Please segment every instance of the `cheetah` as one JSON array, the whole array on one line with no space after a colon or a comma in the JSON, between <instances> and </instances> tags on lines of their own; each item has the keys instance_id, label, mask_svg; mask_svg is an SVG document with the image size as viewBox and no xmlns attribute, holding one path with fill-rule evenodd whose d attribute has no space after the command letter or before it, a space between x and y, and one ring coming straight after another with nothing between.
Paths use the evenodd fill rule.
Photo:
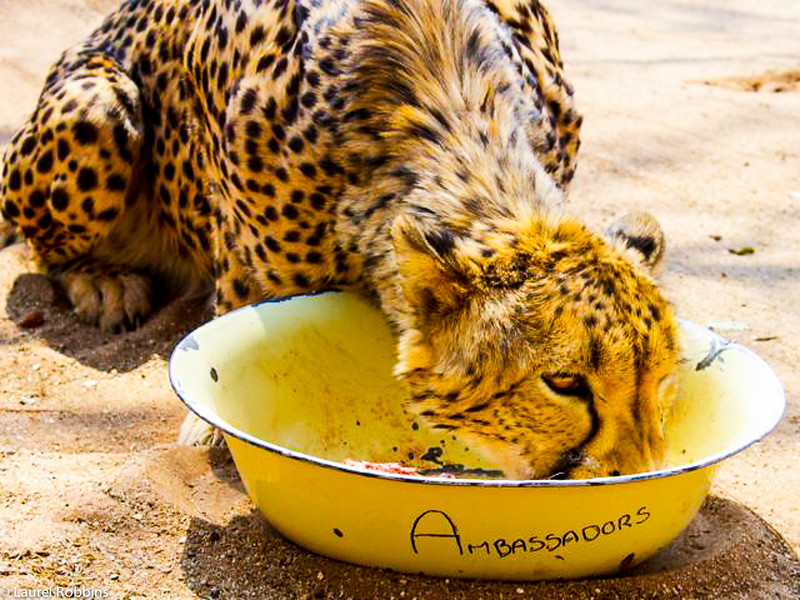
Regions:
<instances>
[{"instance_id":1,"label":"cheetah","mask_svg":"<svg viewBox=\"0 0 800 600\"><path fill-rule=\"evenodd\" d=\"M82 43L65 52L49 73L34 113L13 138L5 153L0 194L3 217L27 238L41 267L63 285L80 318L111 332L135 326L151 312L158 294L207 293L219 314L251 302L331 289L352 290L376 302L386 315L397 336L396 375L408 384L408 409L440 431L457 431L513 478L588 478L632 473L657 466L664 452L663 422L669 410L678 349L675 316L651 275L664 247L658 223L645 214L625 218L605 233L594 232L567 208L566 195L575 171L581 121L561 61L556 30L540 0L128 0Z\"/></svg>"}]
</instances>

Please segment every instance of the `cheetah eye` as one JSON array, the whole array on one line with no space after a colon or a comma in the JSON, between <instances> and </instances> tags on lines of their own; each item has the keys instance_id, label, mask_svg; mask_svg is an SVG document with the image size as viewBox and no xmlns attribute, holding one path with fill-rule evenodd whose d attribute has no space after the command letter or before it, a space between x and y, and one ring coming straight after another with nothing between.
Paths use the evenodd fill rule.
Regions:
<instances>
[{"instance_id":1,"label":"cheetah eye","mask_svg":"<svg viewBox=\"0 0 800 600\"><path fill-rule=\"evenodd\" d=\"M543 374L542 379L549 389L558 395L565 396L576 397L587 400L591 398L592 394L587 382L583 376L575 374L563 373L556 373L552 374Z\"/></svg>"}]
</instances>

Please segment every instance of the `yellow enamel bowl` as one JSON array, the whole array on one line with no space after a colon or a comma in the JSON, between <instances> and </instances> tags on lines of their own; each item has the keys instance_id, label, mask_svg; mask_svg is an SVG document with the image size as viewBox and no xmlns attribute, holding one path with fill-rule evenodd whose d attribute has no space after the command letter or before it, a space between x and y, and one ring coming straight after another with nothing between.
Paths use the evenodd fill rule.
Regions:
<instances>
[{"instance_id":1,"label":"yellow enamel bowl","mask_svg":"<svg viewBox=\"0 0 800 600\"><path fill-rule=\"evenodd\" d=\"M341 461L405 461L425 455L472 468L495 469L455 436L430 430L403 411L404 387L393 378L394 343L382 313L354 295L331 293L247 307L205 324L181 341L169 361L172 386L189 409L222 431L251 499L280 533L309 550L348 562L438 576L526 580L594 576L623 570L655 554L690 522L706 496L716 464L768 434L780 420L786 405L781 385L769 367L753 353L697 325L683 323L680 393L668 431L668 469L631 476L571 481L520 481L481 479L447 479L374 473Z\"/></svg>"}]
</instances>

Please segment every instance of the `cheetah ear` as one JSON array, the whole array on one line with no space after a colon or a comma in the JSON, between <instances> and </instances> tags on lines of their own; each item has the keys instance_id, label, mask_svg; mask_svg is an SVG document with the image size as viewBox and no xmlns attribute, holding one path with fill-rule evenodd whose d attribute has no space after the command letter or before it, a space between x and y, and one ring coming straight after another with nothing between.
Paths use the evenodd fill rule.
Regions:
<instances>
[{"instance_id":1,"label":"cheetah ear","mask_svg":"<svg viewBox=\"0 0 800 600\"><path fill-rule=\"evenodd\" d=\"M403 289L406 299L419 315L440 316L458 309L462 306L470 289L474 266L458 254L458 236L450 229L431 220L403 214L397 217L393 223L391 232L398 269L403 282Z\"/></svg>"},{"instance_id":2,"label":"cheetah ear","mask_svg":"<svg viewBox=\"0 0 800 600\"><path fill-rule=\"evenodd\" d=\"M650 214L643 212L631 212L613 222L606 231L607 236L618 243L623 247L633 250L638 254L643 265L651 269L655 268L663 257L665 246L665 240L663 232L658 222Z\"/></svg>"}]
</instances>

